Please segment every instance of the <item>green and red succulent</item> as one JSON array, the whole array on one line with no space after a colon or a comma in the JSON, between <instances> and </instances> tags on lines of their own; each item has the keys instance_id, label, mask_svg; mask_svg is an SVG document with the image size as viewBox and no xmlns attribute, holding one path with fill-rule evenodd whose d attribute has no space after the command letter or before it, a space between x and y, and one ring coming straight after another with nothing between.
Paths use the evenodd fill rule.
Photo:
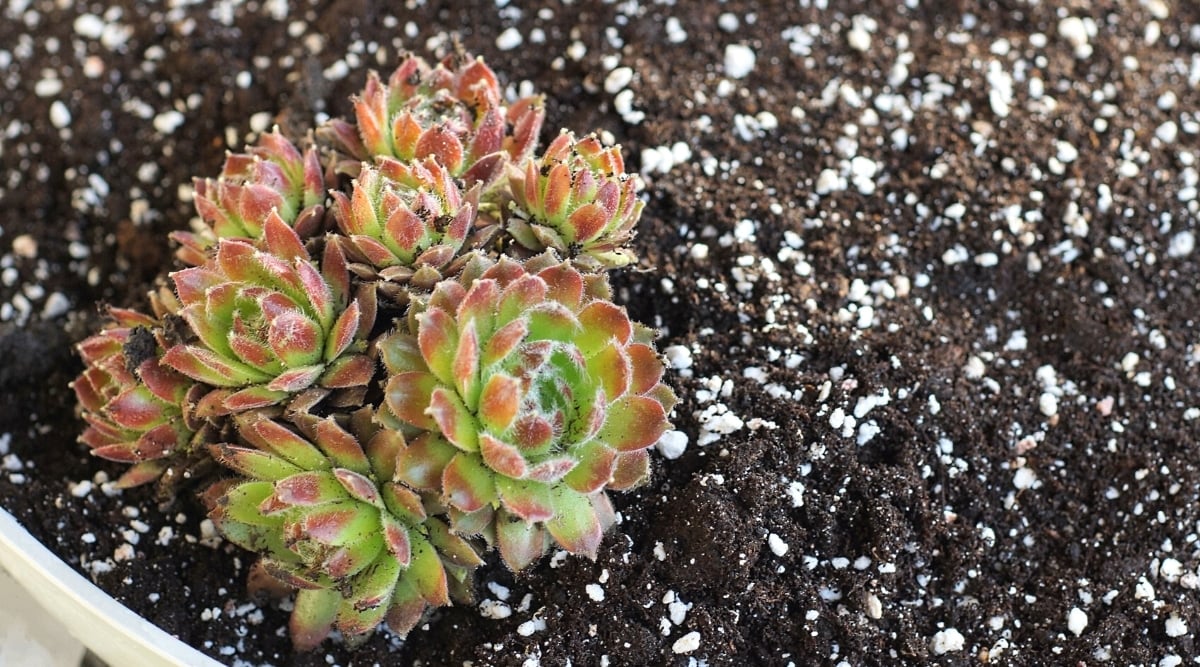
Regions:
<instances>
[{"instance_id":1,"label":"green and red succulent","mask_svg":"<svg viewBox=\"0 0 1200 667\"><path fill-rule=\"evenodd\" d=\"M354 161L370 161L380 156L392 157L406 163L434 158L454 176L472 184L489 184L499 177L507 161L522 162L532 151L545 117L541 96L525 97L504 108L496 74L481 60L452 55L431 68L421 57L408 55L385 84L375 72L370 73L366 87L353 101L357 127L341 120L331 121L326 129L340 150ZM358 167L352 162L342 168L353 173Z\"/></svg>"},{"instance_id":2,"label":"green and red succulent","mask_svg":"<svg viewBox=\"0 0 1200 667\"><path fill-rule=\"evenodd\" d=\"M604 147L594 134L578 140L570 132L563 132L550 145L542 156L511 167L509 176L514 214L507 227L516 242L533 251L551 248L582 266L593 270L625 266L636 260L628 246L644 205L637 195L639 184L637 177L625 173L623 160L619 147Z\"/></svg>"},{"instance_id":3,"label":"green and red succulent","mask_svg":"<svg viewBox=\"0 0 1200 667\"><path fill-rule=\"evenodd\" d=\"M194 204L203 224L199 232L176 232L171 235L180 245L177 256L188 265L203 265L218 239L240 238L256 241L262 238L267 218L273 211L305 238L314 235L321 227L326 199L323 171L314 145L302 152L276 130L262 135L257 145L248 148L247 153L232 153L227 156L223 170L217 179L194 179Z\"/></svg>"},{"instance_id":4,"label":"green and red succulent","mask_svg":"<svg viewBox=\"0 0 1200 667\"><path fill-rule=\"evenodd\" d=\"M179 303L178 313L197 340L173 345L163 355L162 363L191 378L213 388L201 401L198 411L205 416L220 415L277 404L311 387L334 389L366 387L374 374L374 364L366 354L365 336L373 326L374 308L367 290L362 298L351 294L353 288L346 262L338 244L327 242L321 262L313 262L297 233L272 211L265 222L261 249L243 239L220 239L214 256L203 265L171 273Z\"/></svg>"},{"instance_id":5,"label":"green and red succulent","mask_svg":"<svg viewBox=\"0 0 1200 667\"><path fill-rule=\"evenodd\" d=\"M316 132L317 144L302 151L276 131L242 153L229 155L219 178L195 181L199 231L175 234L183 267L153 298L155 317L114 308L112 324L79 345L86 369L73 384L87 425L81 440L98 456L134 464L120 480L126 486L147 482L184 463L206 462L227 476L215 481L201 472L180 476L202 484L213 522L225 539L260 556L256 570L263 579L297 591L290 628L297 649L315 649L334 629L353 645L384 623L403 636L432 608L471 598L472 573L490 547L515 571L531 565L552 545L594 558L615 514L607 492L635 487L650 474L649 448L665 433L675 400L648 328L634 322L614 300L605 271L634 261L629 245L642 208L636 178L625 173L620 150L563 132L539 157L534 154L544 115L540 96L504 103L496 75L481 60L455 55L433 67L412 55L384 82L374 73L354 103L354 121L332 120Z\"/></svg>"},{"instance_id":6,"label":"green and red succulent","mask_svg":"<svg viewBox=\"0 0 1200 667\"><path fill-rule=\"evenodd\" d=\"M162 363L163 347L156 333L162 331L159 319L132 310L112 308L108 312L113 321L108 327L78 344L78 351L87 368L71 383L87 426L80 438L96 456L118 462L133 464L118 481L118 486L134 486L157 479L173 460L180 460L190 453L193 440L204 424L191 413L198 388L193 381Z\"/></svg>"},{"instance_id":7,"label":"green and red succulent","mask_svg":"<svg viewBox=\"0 0 1200 667\"><path fill-rule=\"evenodd\" d=\"M213 522L228 540L262 555L261 570L270 577L299 590L289 626L294 644L301 650L316 648L334 627L353 645L384 623L401 636L413 628L427 608L449 604L453 592L461 600L469 599L468 576L482 561L472 544L451 532L445 522L429 515L419 494L396 479L396 467L406 447L402 434L372 425L369 408L345 417L344 421L307 415L294 421L303 434L262 413L241 413L235 420L237 431L247 445L213 444L213 457L242 477L215 484L205 493Z\"/></svg>"},{"instance_id":8,"label":"green and red succulent","mask_svg":"<svg viewBox=\"0 0 1200 667\"><path fill-rule=\"evenodd\" d=\"M493 535L505 562L519 570L541 555L549 538L570 552L594 556L611 512L604 489L628 489L648 475L648 448L666 431L674 397L661 380L664 366L651 346L651 331L633 324L623 309L611 303L607 279L601 274L586 275L547 253L522 264L505 256L496 261L477 255L456 279L440 282L408 326L379 343L388 376L382 422L438 434L428 441L420 476L406 478L415 488L440 494L457 529ZM429 474L436 462L445 462L439 476Z\"/></svg>"},{"instance_id":9,"label":"green and red succulent","mask_svg":"<svg viewBox=\"0 0 1200 667\"><path fill-rule=\"evenodd\" d=\"M334 213L341 235L336 238L350 258L361 267L357 272L361 275L375 275L385 280L403 282L410 281L427 288L441 278L441 271L455 259L471 231L479 208L480 188L477 184L464 194L448 170L433 158L407 164L384 156L376 166L364 164L349 193L334 192Z\"/></svg>"}]
</instances>

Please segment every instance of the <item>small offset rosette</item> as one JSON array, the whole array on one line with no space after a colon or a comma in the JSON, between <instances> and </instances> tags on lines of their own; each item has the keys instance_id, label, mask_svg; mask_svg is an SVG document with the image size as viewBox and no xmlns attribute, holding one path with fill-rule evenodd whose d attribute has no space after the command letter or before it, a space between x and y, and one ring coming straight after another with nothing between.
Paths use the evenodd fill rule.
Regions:
<instances>
[{"instance_id":1,"label":"small offset rosette","mask_svg":"<svg viewBox=\"0 0 1200 667\"><path fill-rule=\"evenodd\" d=\"M201 423L184 412L194 397L194 381L161 363L163 349L155 333L161 329L158 319L135 311L113 308L109 312L114 321L109 327L83 341L77 347L86 368L72 384L87 426L80 438L97 457L134 465L118 479L118 486L130 487L156 480L173 461L181 460L189 454L193 437L201 428Z\"/></svg>"},{"instance_id":2,"label":"small offset rosette","mask_svg":"<svg viewBox=\"0 0 1200 667\"><path fill-rule=\"evenodd\" d=\"M427 516L420 495L395 480L395 465L406 444L398 433L381 431L371 424L369 410L339 420L301 415L293 428L262 413L242 413L235 418L237 431L248 446L223 444L210 447L215 459L242 477L214 484L204 495L214 524L229 541L261 555L260 572L298 592L288 628L297 650L313 650L336 628L352 647L367 638L382 622L402 636L413 628L428 608L450 604L451 597L468 601L470 572L482 562L471 543L451 533L443 520Z\"/></svg>"},{"instance_id":3,"label":"small offset rosette","mask_svg":"<svg viewBox=\"0 0 1200 667\"><path fill-rule=\"evenodd\" d=\"M341 170L356 174L359 162L385 155L409 163L432 157L469 185L480 183L486 187L500 177L507 161L522 162L533 149L545 117L541 96L521 98L505 108L495 74L482 60L450 56L433 68L418 56L408 55L385 84L373 71L362 94L354 98L356 126L341 120L333 120L322 130L351 161L342 163Z\"/></svg>"},{"instance_id":4,"label":"small offset rosette","mask_svg":"<svg viewBox=\"0 0 1200 667\"><path fill-rule=\"evenodd\" d=\"M248 148L246 153L229 153L222 171L217 179L194 179L195 207L204 226L196 232L175 232L170 236L181 244L176 255L186 264L197 266L206 262L219 238L238 238L256 241L262 238L267 217L273 211L302 237L307 238L319 232L325 209L325 186L322 169L315 147L302 151L276 131L262 135L256 145Z\"/></svg>"},{"instance_id":5,"label":"small offset rosette","mask_svg":"<svg viewBox=\"0 0 1200 667\"><path fill-rule=\"evenodd\" d=\"M628 247L644 206L638 196L639 180L626 172L619 146L605 148L593 134L577 141L568 131L555 138L542 156L509 167L513 217L509 219L508 229L516 241L530 251L538 252L549 247L589 271L622 267L637 260Z\"/></svg>"},{"instance_id":6,"label":"small offset rosette","mask_svg":"<svg viewBox=\"0 0 1200 667\"><path fill-rule=\"evenodd\" d=\"M343 236L336 237L351 262L351 269L362 279L377 279L398 284L410 283L427 290L442 277L442 272L458 255L469 235L479 207L479 185L464 193L446 168L431 157L409 165L390 158L381 158L377 166L364 165L357 178L353 181L349 195L334 191L334 214Z\"/></svg>"},{"instance_id":7,"label":"small offset rosette","mask_svg":"<svg viewBox=\"0 0 1200 667\"><path fill-rule=\"evenodd\" d=\"M458 533L483 535L497 543L504 561L515 571L538 559L551 540L570 552L594 556L613 514L605 489L627 489L643 481L648 473L648 449L669 426L667 416L676 399L661 381L663 366L651 343L651 331L631 322L623 309L609 302L609 287L603 275L587 275L547 254L521 264L505 257L496 262L476 255L457 279L440 282L406 329L380 342L380 353L389 373L381 422L425 433L411 445L421 451L407 455L397 474L416 489L440 493Z\"/></svg>"},{"instance_id":8,"label":"small offset rosette","mask_svg":"<svg viewBox=\"0 0 1200 667\"><path fill-rule=\"evenodd\" d=\"M242 239L222 239L211 262L171 274L179 303L179 314L195 336L195 341L174 344L163 356L163 363L196 381L215 388L202 399L197 412L205 416L216 416L277 404L309 389L336 390L364 388L373 375L374 363L366 354L366 339L375 318L374 291L366 290L352 299L349 270L337 244L327 242L320 265L312 260L295 231L274 213L266 220L261 248Z\"/></svg>"}]
</instances>

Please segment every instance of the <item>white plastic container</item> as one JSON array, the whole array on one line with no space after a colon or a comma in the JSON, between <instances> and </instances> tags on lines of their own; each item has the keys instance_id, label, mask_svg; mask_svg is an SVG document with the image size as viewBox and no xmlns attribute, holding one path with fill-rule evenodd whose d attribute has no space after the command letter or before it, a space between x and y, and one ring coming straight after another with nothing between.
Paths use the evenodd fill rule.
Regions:
<instances>
[{"instance_id":1,"label":"white plastic container","mask_svg":"<svg viewBox=\"0 0 1200 667\"><path fill-rule=\"evenodd\" d=\"M222 667L220 663L172 636L122 605L70 567L39 542L8 513L0 509L0 565L52 616L86 647L112 667Z\"/></svg>"}]
</instances>

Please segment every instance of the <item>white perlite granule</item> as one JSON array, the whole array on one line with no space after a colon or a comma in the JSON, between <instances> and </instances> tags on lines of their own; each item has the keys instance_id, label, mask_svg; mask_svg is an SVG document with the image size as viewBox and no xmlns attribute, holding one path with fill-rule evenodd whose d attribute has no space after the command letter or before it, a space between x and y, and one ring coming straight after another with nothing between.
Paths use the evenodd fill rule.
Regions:
<instances>
[{"instance_id":1,"label":"white perlite granule","mask_svg":"<svg viewBox=\"0 0 1200 667\"><path fill-rule=\"evenodd\" d=\"M683 654L692 652L699 648L701 639L700 632L693 631L686 634L675 641L672 647L673 652L677 654Z\"/></svg>"},{"instance_id":2,"label":"white perlite granule","mask_svg":"<svg viewBox=\"0 0 1200 667\"><path fill-rule=\"evenodd\" d=\"M935 654L942 655L947 653L960 651L964 648L965 640L962 634L954 628L950 628L937 632L934 636L931 643L931 648Z\"/></svg>"},{"instance_id":3,"label":"white perlite granule","mask_svg":"<svg viewBox=\"0 0 1200 667\"><path fill-rule=\"evenodd\" d=\"M1074 607L1069 611L1067 619L1068 630L1076 636L1081 635L1088 623L1088 618L1086 613L1078 607Z\"/></svg>"}]
</instances>

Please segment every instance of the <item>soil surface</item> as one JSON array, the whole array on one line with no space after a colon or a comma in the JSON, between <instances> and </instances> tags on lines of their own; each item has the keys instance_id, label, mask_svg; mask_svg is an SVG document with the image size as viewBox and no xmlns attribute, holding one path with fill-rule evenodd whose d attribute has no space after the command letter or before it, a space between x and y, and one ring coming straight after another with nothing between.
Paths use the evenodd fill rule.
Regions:
<instances>
[{"instance_id":1,"label":"soil surface","mask_svg":"<svg viewBox=\"0 0 1200 667\"><path fill-rule=\"evenodd\" d=\"M607 665L1192 664L1200 630L1200 393L1196 232L1200 111L1200 5L1182 0L908 0L893 7L849 0L546 2L415 0L396 2L72 3L8 1L0 14L0 328L0 504L67 561L139 613L224 663L262 665ZM166 232L189 225L191 177L217 175L225 153L275 123L300 134L328 115L345 115L369 68L390 72L404 49L433 57L456 38L491 64L514 94L533 89L547 94L546 141L561 126L620 143L649 186L638 246L642 268L615 276L621 300L639 320L658 326L680 402L646 487L614 497L622 516L596 560L556 556L515 577L493 560L479 573L478 606L440 610L402 642L382 631L354 655L328 642L320 654L293 655L284 632L287 608L250 601L243 582L251 559L208 535L192 492L165 506L147 488L117 493L106 482L121 471L86 454L68 383L81 368L71 346L100 324L97 302L141 306L156 277L174 267Z\"/></svg>"}]
</instances>

